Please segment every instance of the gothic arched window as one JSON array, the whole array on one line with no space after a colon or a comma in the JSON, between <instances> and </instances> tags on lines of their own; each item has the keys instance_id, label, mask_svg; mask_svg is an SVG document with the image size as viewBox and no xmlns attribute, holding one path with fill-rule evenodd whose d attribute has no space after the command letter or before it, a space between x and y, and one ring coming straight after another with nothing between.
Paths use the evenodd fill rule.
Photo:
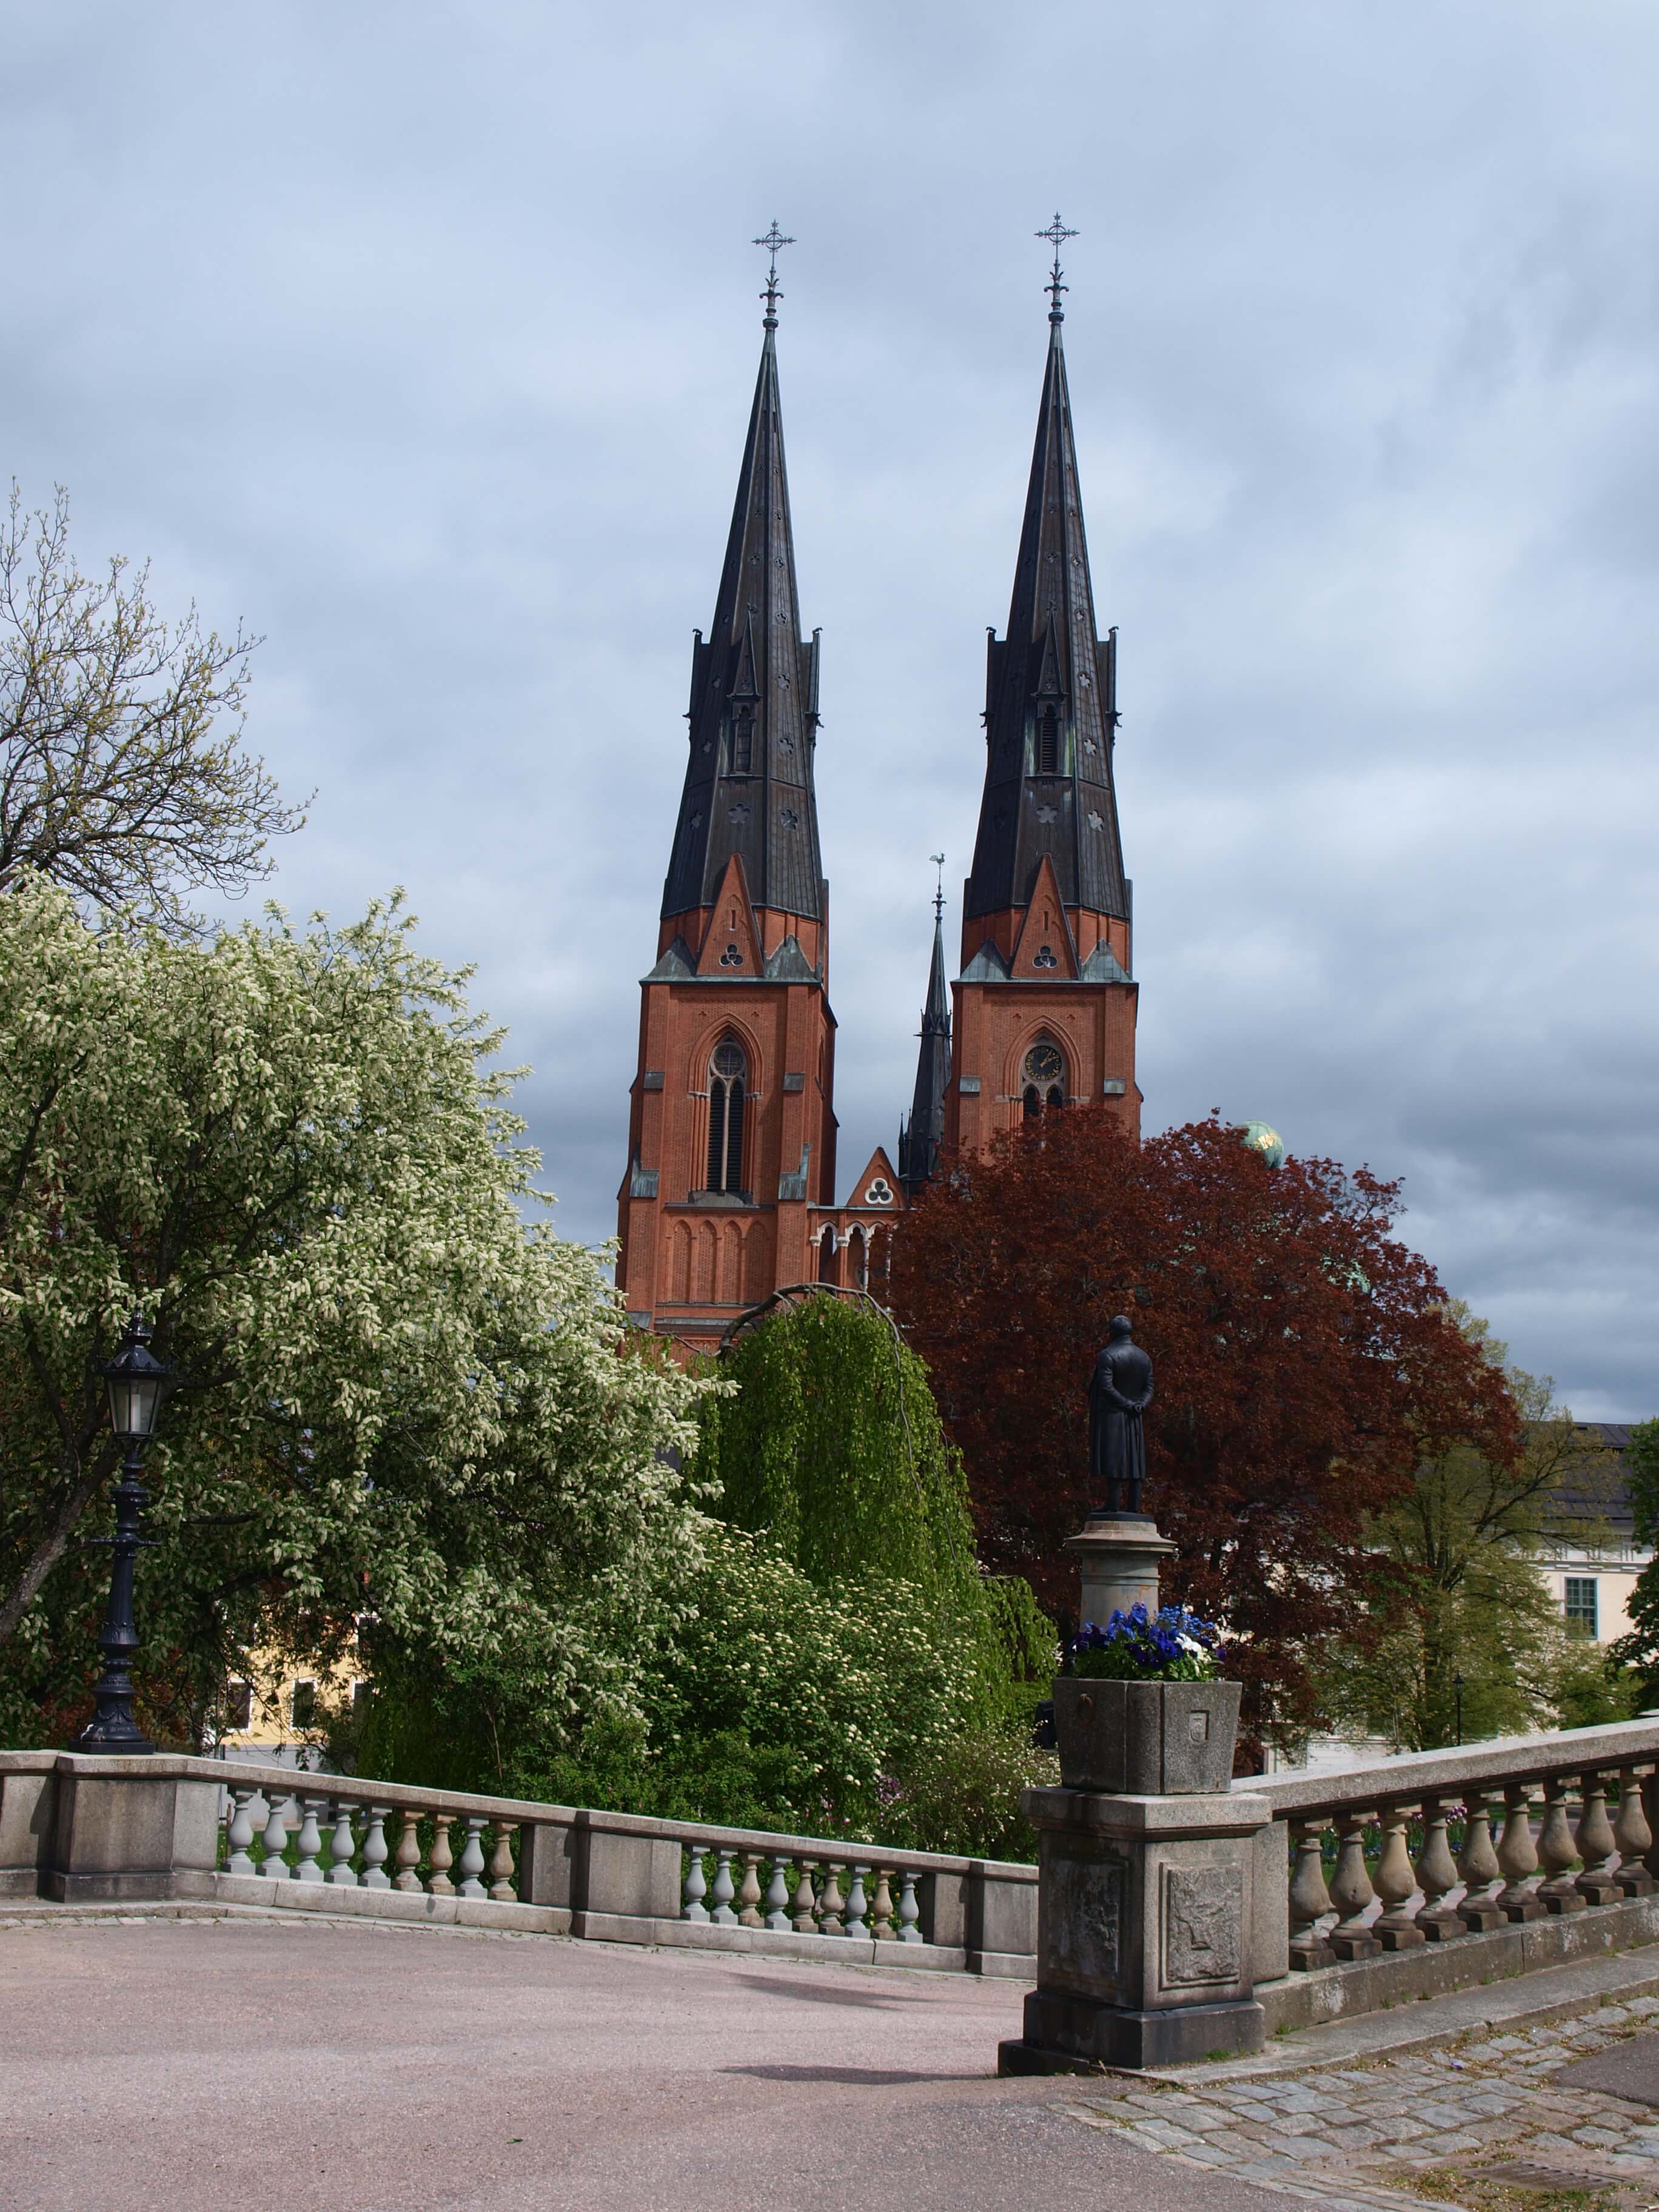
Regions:
<instances>
[{"instance_id":1,"label":"gothic arched window","mask_svg":"<svg viewBox=\"0 0 1659 2212\"><path fill-rule=\"evenodd\" d=\"M1065 1102L1066 1060L1057 1045L1044 1039L1028 1049L1022 1068L1023 1098L1024 1119L1036 1119L1046 1108L1061 1107Z\"/></svg>"},{"instance_id":2,"label":"gothic arched window","mask_svg":"<svg viewBox=\"0 0 1659 2212\"><path fill-rule=\"evenodd\" d=\"M712 1192L737 1194L742 1188L743 1142L746 1083L746 1059L741 1047L728 1036L716 1047L710 1061L708 1145L706 1188Z\"/></svg>"}]
</instances>

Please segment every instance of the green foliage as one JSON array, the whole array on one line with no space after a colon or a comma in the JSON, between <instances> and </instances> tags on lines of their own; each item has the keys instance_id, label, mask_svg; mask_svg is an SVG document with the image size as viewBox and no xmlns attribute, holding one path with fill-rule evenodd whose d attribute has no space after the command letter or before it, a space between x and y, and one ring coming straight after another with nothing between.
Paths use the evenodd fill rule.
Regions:
<instances>
[{"instance_id":1,"label":"green foliage","mask_svg":"<svg viewBox=\"0 0 1659 2212\"><path fill-rule=\"evenodd\" d=\"M873 1571L817 1586L760 1536L714 1523L672 1613L665 1607L629 1653L628 1694L599 1694L586 1707L578 1740L563 1714L544 1709L514 1669L447 1668L440 1679L417 1650L386 1651L359 1754L367 1771L621 1809L820 1833L872 1836L893 1776L909 1773L973 1726L985 1706L978 1623L940 1620L916 1586Z\"/></svg>"},{"instance_id":2,"label":"green foliage","mask_svg":"<svg viewBox=\"0 0 1659 2212\"><path fill-rule=\"evenodd\" d=\"M1036 1834L1021 1810L1021 1794L1029 1788L1059 1784L1058 1757L1031 1747L1030 1725L1005 1724L973 1729L916 1759L878 1818L878 1840L902 1847L1030 1863L1036 1856Z\"/></svg>"},{"instance_id":3,"label":"green foliage","mask_svg":"<svg viewBox=\"0 0 1659 2212\"><path fill-rule=\"evenodd\" d=\"M1610 1501L1615 1476L1611 1453L1581 1437L1569 1412L1554 1403L1553 1382L1509 1364L1507 1349L1461 1301L1449 1309L1462 1334L1501 1372L1524 1425L1522 1449L1513 1465L1494 1461L1464 1442L1421 1460L1407 1492L1371 1519L1368 1532L1373 1562L1370 1611L1375 1638L1332 1650L1323 1671L1329 1716L1339 1726L1380 1735L1416 1750L1456 1741L1461 1679L1462 1732L1465 1741L1563 1724L1558 1715L1594 1701L1590 1684L1595 1665L1571 1643L1558 1607L1539 1577L1535 1563L1550 1541L1571 1535L1593 1541L1604 1531L1600 1510ZM1611 1684L1601 1693L1616 1701L1624 1692Z\"/></svg>"},{"instance_id":4,"label":"green foliage","mask_svg":"<svg viewBox=\"0 0 1659 2212\"><path fill-rule=\"evenodd\" d=\"M1637 1581L1629 1606L1632 1630L1613 1648L1618 1662L1633 1669L1640 1680L1642 1702L1650 1705L1659 1704L1659 1560L1644 1568ZM1624 1457L1629 1475L1638 1540L1651 1546L1659 1539L1659 1418L1634 1426Z\"/></svg>"},{"instance_id":5,"label":"green foliage","mask_svg":"<svg viewBox=\"0 0 1659 2212\"><path fill-rule=\"evenodd\" d=\"M261 1643L307 1654L320 1674L345 1650L368 1605L379 1638L448 1668L507 1671L542 1710L568 1720L586 1697L629 1694L631 1644L696 1558L699 1521L672 1454L692 1445L696 1401L708 1391L634 1339L598 1255L522 1221L537 1163L507 1103L512 1078L489 1071L501 1039L467 1009L465 978L421 956L396 903L346 930L248 925L204 943L131 928L88 929L67 894L29 876L0 896L0 1741L60 1741L84 1715L107 1555L84 1544L105 1531L113 1448L94 1368L137 1300L156 1318L155 1348L192 1380L168 1405L148 1465L155 1499L138 1583L143 1717L167 1743L202 1742L227 1679Z\"/></svg>"},{"instance_id":6,"label":"green foliage","mask_svg":"<svg viewBox=\"0 0 1659 2212\"><path fill-rule=\"evenodd\" d=\"M779 1311L743 1336L721 1364L721 1373L737 1386L734 1395L704 1402L696 1468L723 1519L769 1538L815 1583L878 1567L947 1600L957 1600L976 1582L972 1528L960 1458L944 1436L926 1370L880 1308L821 1293Z\"/></svg>"}]
</instances>

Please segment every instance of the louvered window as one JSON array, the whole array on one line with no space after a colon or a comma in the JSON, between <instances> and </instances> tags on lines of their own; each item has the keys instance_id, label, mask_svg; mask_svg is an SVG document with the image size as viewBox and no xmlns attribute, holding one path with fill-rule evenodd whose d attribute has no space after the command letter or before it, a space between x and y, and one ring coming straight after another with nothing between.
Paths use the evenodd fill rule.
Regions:
<instances>
[{"instance_id":1,"label":"louvered window","mask_svg":"<svg viewBox=\"0 0 1659 2212\"><path fill-rule=\"evenodd\" d=\"M708 1150L706 1188L712 1192L737 1194L742 1188L743 1140L746 1083L746 1060L741 1048L728 1037L716 1048L710 1063Z\"/></svg>"},{"instance_id":2,"label":"louvered window","mask_svg":"<svg viewBox=\"0 0 1659 2212\"><path fill-rule=\"evenodd\" d=\"M1036 750L1036 773L1044 776L1058 774L1060 746L1058 716L1055 708L1049 707L1042 711L1038 721Z\"/></svg>"}]
</instances>

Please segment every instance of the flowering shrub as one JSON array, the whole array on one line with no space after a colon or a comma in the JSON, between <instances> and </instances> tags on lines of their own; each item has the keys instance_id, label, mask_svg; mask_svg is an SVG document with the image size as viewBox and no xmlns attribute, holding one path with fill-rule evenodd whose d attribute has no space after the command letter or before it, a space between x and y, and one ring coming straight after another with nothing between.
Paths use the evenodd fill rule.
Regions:
<instances>
[{"instance_id":1,"label":"flowering shrub","mask_svg":"<svg viewBox=\"0 0 1659 2212\"><path fill-rule=\"evenodd\" d=\"M1104 1627L1085 1623L1070 1645L1074 1673L1079 1676L1119 1680L1206 1680L1217 1677L1224 1650L1217 1627L1183 1607L1164 1607L1154 1617L1138 1601L1127 1614L1115 1610Z\"/></svg>"}]
</instances>

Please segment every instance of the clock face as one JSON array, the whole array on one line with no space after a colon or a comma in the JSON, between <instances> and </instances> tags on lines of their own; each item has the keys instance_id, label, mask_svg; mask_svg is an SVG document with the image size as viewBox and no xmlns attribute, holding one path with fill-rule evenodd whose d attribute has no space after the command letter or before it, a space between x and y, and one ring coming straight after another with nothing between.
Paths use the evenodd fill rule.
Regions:
<instances>
[{"instance_id":1,"label":"clock face","mask_svg":"<svg viewBox=\"0 0 1659 2212\"><path fill-rule=\"evenodd\" d=\"M1033 1047L1027 1054L1024 1065L1025 1078L1028 1081L1042 1084L1058 1081L1063 1074L1064 1064L1061 1054L1054 1045L1044 1042Z\"/></svg>"}]
</instances>

